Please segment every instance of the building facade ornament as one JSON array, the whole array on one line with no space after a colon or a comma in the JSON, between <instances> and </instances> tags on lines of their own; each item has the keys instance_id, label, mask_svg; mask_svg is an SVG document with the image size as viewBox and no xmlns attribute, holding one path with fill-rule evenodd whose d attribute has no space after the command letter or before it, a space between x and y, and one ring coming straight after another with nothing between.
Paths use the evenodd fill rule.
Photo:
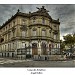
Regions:
<instances>
[{"instance_id":1,"label":"building facade ornament","mask_svg":"<svg viewBox=\"0 0 75 75\"><path fill-rule=\"evenodd\" d=\"M18 9L17 13L14 15L7 21L1 26L0 27L0 54L1 57L9 57L24 58L39 56L39 55L41 56L45 56L53 54L60 54L60 48L57 46L60 45L60 32L59 28L60 24L59 19L56 20L52 19L53 18L49 15L48 11L49 13L48 9L47 11L43 5L42 8L37 8L38 10L34 12L26 13L19 12L21 11Z\"/></svg>"}]
</instances>

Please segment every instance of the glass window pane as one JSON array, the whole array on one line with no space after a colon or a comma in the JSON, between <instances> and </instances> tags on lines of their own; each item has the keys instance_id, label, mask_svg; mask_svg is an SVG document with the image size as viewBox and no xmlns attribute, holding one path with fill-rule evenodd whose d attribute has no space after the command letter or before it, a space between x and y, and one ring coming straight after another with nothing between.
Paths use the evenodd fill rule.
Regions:
<instances>
[{"instance_id":1,"label":"glass window pane","mask_svg":"<svg viewBox=\"0 0 75 75\"><path fill-rule=\"evenodd\" d=\"M26 37L25 36L25 31L22 31L22 36Z\"/></svg>"},{"instance_id":2,"label":"glass window pane","mask_svg":"<svg viewBox=\"0 0 75 75\"><path fill-rule=\"evenodd\" d=\"M45 31L42 30L42 36L45 36Z\"/></svg>"},{"instance_id":3,"label":"glass window pane","mask_svg":"<svg viewBox=\"0 0 75 75\"><path fill-rule=\"evenodd\" d=\"M32 35L35 36L36 36L36 31L37 30L33 31Z\"/></svg>"},{"instance_id":4,"label":"glass window pane","mask_svg":"<svg viewBox=\"0 0 75 75\"><path fill-rule=\"evenodd\" d=\"M56 35L54 33L54 39L56 39Z\"/></svg>"}]
</instances>

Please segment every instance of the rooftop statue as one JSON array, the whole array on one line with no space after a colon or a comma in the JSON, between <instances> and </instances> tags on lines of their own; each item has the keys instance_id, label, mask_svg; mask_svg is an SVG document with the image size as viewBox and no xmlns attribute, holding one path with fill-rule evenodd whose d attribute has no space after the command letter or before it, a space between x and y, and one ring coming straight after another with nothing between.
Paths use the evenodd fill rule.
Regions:
<instances>
[{"instance_id":1,"label":"rooftop statue","mask_svg":"<svg viewBox=\"0 0 75 75\"><path fill-rule=\"evenodd\" d=\"M42 8L35 7L39 10L36 12L41 12L45 13L50 12L43 7L45 6L42 6Z\"/></svg>"}]
</instances>

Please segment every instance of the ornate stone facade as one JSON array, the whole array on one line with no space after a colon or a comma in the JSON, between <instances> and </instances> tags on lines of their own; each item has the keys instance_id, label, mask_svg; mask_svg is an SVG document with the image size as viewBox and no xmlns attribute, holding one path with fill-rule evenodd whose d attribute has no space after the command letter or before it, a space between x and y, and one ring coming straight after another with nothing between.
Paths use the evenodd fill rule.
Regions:
<instances>
[{"instance_id":1,"label":"ornate stone facade","mask_svg":"<svg viewBox=\"0 0 75 75\"><path fill-rule=\"evenodd\" d=\"M58 18L58 20L53 20L49 14L48 13L48 12L44 7L43 5L42 8L36 8L39 9L35 12L31 13L32 12L27 13L23 13L18 10L16 14L9 19L1 26L0 27L0 56L5 57L27 57L37 55L44 55L59 54L60 52L60 32L59 27L60 23Z\"/></svg>"}]
</instances>

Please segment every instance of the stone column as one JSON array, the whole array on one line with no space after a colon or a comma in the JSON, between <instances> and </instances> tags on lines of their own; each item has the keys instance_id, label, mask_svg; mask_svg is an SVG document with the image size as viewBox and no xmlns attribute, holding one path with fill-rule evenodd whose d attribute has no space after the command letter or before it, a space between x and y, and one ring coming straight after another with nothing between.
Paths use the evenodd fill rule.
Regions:
<instances>
[{"instance_id":1,"label":"stone column","mask_svg":"<svg viewBox=\"0 0 75 75\"><path fill-rule=\"evenodd\" d=\"M49 56L49 43L47 43L47 53Z\"/></svg>"},{"instance_id":2,"label":"stone column","mask_svg":"<svg viewBox=\"0 0 75 75\"><path fill-rule=\"evenodd\" d=\"M38 45L38 55L41 55L41 42L39 40Z\"/></svg>"},{"instance_id":3,"label":"stone column","mask_svg":"<svg viewBox=\"0 0 75 75\"><path fill-rule=\"evenodd\" d=\"M29 42L30 48L31 46L30 51L31 56L32 54L32 43Z\"/></svg>"}]
</instances>

